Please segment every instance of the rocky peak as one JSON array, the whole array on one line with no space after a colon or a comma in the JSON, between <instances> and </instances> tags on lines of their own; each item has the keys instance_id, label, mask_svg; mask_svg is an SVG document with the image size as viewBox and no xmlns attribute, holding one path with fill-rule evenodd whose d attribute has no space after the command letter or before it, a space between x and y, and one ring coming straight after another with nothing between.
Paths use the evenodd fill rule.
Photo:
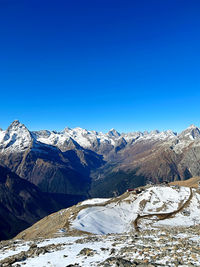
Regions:
<instances>
[{"instance_id":1,"label":"rocky peak","mask_svg":"<svg viewBox=\"0 0 200 267\"><path fill-rule=\"evenodd\" d=\"M116 131L116 130L112 128L107 134L108 136L112 137L116 137L116 138L120 136L120 133Z\"/></svg>"},{"instance_id":2,"label":"rocky peak","mask_svg":"<svg viewBox=\"0 0 200 267\"><path fill-rule=\"evenodd\" d=\"M179 134L179 137L182 138L190 138L191 140L198 139L200 138L200 129L196 126L192 124L193 125L191 125L186 129Z\"/></svg>"},{"instance_id":3,"label":"rocky peak","mask_svg":"<svg viewBox=\"0 0 200 267\"><path fill-rule=\"evenodd\" d=\"M67 132L67 133L71 131L71 128L67 127L66 126L62 132Z\"/></svg>"},{"instance_id":4,"label":"rocky peak","mask_svg":"<svg viewBox=\"0 0 200 267\"><path fill-rule=\"evenodd\" d=\"M12 150L17 150L19 151L24 150L30 146L32 140L32 136L31 134L24 124L21 124L18 120L14 120L16 121L13 121L6 131L3 132L3 135L1 139L0 145L0 149L7 150L7 149Z\"/></svg>"},{"instance_id":5,"label":"rocky peak","mask_svg":"<svg viewBox=\"0 0 200 267\"><path fill-rule=\"evenodd\" d=\"M62 149L60 150L64 152L71 149L80 149L80 150L82 149L80 145L73 139L70 137L67 139L66 139L62 145L61 144L59 148Z\"/></svg>"},{"instance_id":6,"label":"rocky peak","mask_svg":"<svg viewBox=\"0 0 200 267\"><path fill-rule=\"evenodd\" d=\"M186 129L194 129L198 128L196 125L192 124Z\"/></svg>"},{"instance_id":7,"label":"rocky peak","mask_svg":"<svg viewBox=\"0 0 200 267\"><path fill-rule=\"evenodd\" d=\"M18 132L23 133L21 132L26 132L30 133L29 131L24 124L20 123L20 121L16 120L14 121L13 121L7 129L6 132L9 133L14 132Z\"/></svg>"},{"instance_id":8,"label":"rocky peak","mask_svg":"<svg viewBox=\"0 0 200 267\"><path fill-rule=\"evenodd\" d=\"M11 126L16 127L22 125L19 120L15 120L11 123L10 127L13 127Z\"/></svg>"},{"instance_id":9,"label":"rocky peak","mask_svg":"<svg viewBox=\"0 0 200 267\"><path fill-rule=\"evenodd\" d=\"M161 133L157 130L152 130L150 133L151 135L155 135Z\"/></svg>"},{"instance_id":10,"label":"rocky peak","mask_svg":"<svg viewBox=\"0 0 200 267\"><path fill-rule=\"evenodd\" d=\"M144 131L143 134L144 135L148 135L150 133L148 131Z\"/></svg>"},{"instance_id":11,"label":"rocky peak","mask_svg":"<svg viewBox=\"0 0 200 267\"><path fill-rule=\"evenodd\" d=\"M79 127L77 127L73 129L73 133L77 134L75 135L80 135L85 136L89 134L89 133L86 129Z\"/></svg>"},{"instance_id":12,"label":"rocky peak","mask_svg":"<svg viewBox=\"0 0 200 267\"><path fill-rule=\"evenodd\" d=\"M167 130L164 132L168 135L177 136L177 133L172 131L173 130Z\"/></svg>"}]
</instances>

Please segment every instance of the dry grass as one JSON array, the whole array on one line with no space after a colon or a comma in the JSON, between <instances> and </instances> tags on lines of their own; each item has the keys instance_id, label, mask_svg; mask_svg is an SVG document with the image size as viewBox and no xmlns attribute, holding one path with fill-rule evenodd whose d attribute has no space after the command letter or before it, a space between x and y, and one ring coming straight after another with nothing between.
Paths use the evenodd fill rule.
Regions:
<instances>
[{"instance_id":1,"label":"dry grass","mask_svg":"<svg viewBox=\"0 0 200 267\"><path fill-rule=\"evenodd\" d=\"M194 177L187 180L181 181L179 181L171 182L170 185L187 186L186 187L198 188L198 182L200 181L200 177L198 176L199 177Z\"/></svg>"}]
</instances>

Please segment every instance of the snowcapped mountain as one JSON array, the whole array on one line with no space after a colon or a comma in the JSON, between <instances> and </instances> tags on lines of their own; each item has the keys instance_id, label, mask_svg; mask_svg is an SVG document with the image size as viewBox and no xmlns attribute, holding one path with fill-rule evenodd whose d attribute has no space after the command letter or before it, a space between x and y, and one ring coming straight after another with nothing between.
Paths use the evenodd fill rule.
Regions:
<instances>
[{"instance_id":1,"label":"snowcapped mountain","mask_svg":"<svg viewBox=\"0 0 200 267\"><path fill-rule=\"evenodd\" d=\"M137 132L123 133L121 134L114 129L112 129L107 133L98 132L94 131L88 131L79 127L73 129L67 128L60 132L44 130L31 132L27 129L25 125L16 120L9 126L7 130L3 131L1 128L0 133L0 150L5 151L9 149L10 150L22 151L27 149L30 145L33 140L37 141L41 143L58 147L62 151L64 152L71 148L78 148L82 147L88 149L90 149L96 152L102 153L106 150L112 150L113 148L118 147L121 142L127 145L142 141L153 141L174 142L182 139L192 141L196 139L200 139L200 131L198 127L192 125L178 135L170 130L162 132L156 130L149 132Z\"/></svg>"},{"instance_id":2,"label":"snowcapped mountain","mask_svg":"<svg viewBox=\"0 0 200 267\"><path fill-rule=\"evenodd\" d=\"M70 138L63 141L62 145L67 147L63 152L59 149L59 145L53 142L50 144L40 142L37 138L37 134L31 132L22 124L18 121L14 121L5 131L1 131L0 138L0 165L7 167L21 177L35 184L44 192L82 195L86 196L89 189L90 181L89 173L94 168L100 167L103 163L102 156L96 154L95 152L86 150ZM45 137L50 136L50 132L46 131L43 131L39 133Z\"/></svg>"},{"instance_id":3,"label":"snowcapped mountain","mask_svg":"<svg viewBox=\"0 0 200 267\"><path fill-rule=\"evenodd\" d=\"M99 153L104 153L105 150L110 152L113 148L117 147L120 142L124 141L128 144L132 143L136 141L147 140L151 139L160 140L167 140L175 138L176 134L171 131L161 132L157 131L153 131L149 133L147 132L141 133L143 132L134 132L125 134L125 133L119 134L115 129L111 129L108 133L105 133L93 131L88 131L79 127L74 129L66 128L61 132L49 131L42 131L32 132L37 140L43 143L54 145L58 147L62 150L66 149L65 145L66 140L72 139L81 146L85 148L93 150Z\"/></svg>"},{"instance_id":4,"label":"snowcapped mountain","mask_svg":"<svg viewBox=\"0 0 200 267\"><path fill-rule=\"evenodd\" d=\"M17 152L26 150L30 145L32 140L32 138L31 134L27 128L22 124L18 121L16 120L9 126L7 130L3 131L4 130L0 131L0 150L3 152L13 150Z\"/></svg>"},{"instance_id":5,"label":"snowcapped mountain","mask_svg":"<svg viewBox=\"0 0 200 267\"><path fill-rule=\"evenodd\" d=\"M28 180L38 186L44 191L58 193L89 194L95 197L105 197L118 195L122 193L129 187L136 187L145 184L150 180L156 183L165 180L171 181L176 180L183 180L191 177L200 175L200 130L197 126L192 125L182 132L178 134L170 130L162 132L157 130L149 132L140 132L120 133L113 129L106 133L91 131L77 127L73 129L67 128L60 132L44 130L38 131L30 131L22 124L18 121L14 121L6 130L0 130L0 164L9 168L23 178Z\"/></svg>"},{"instance_id":6,"label":"snowcapped mountain","mask_svg":"<svg viewBox=\"0 0 200 267\"><path fill-rule=\"evenodd\" d=\"M183 131L179 134L179 138L181 139L181 138L185 139L190 138L192 140L199 139L200 137L200 130L197 126L193 125L190 125L187 129Z\"/></svg>"}]
</instances>

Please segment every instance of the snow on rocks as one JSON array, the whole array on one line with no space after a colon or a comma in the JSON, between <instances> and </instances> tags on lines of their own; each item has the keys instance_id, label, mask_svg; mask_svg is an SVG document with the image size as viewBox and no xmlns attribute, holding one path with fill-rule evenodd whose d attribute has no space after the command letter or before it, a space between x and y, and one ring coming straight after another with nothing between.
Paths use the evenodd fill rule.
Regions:
<instances>
[{"instance_id":1,"label":"snow on rocks","mask_svg":"<svg viewBox=\"0 0 200 267\"><path fill-rule=\"evenodd\" d=\"M62 132L44 130L31 132L22 124L16 120L4 131L0 128L0 150L4 151L5 150L19 151L27 149L32 139L47 145L55 146L63 151L69 150L73 142L76 148L77 145L83 148L94 150L96 152L102 153L110 151L113 149L118 147L121 142L123 142L124 146L131 144L131 145L138 142L156 142L166 146L172 145L175 152L180 154L185 146L186 147L195 141L194 145L199 145L200 137L200 129L195 126L191 126L178 135L171 130L160 132L156 130L149 132L139 132L119 133L114 129L112 129L107 133L91 131L77 127L72 129L67 127Z\"/></svg>"},{"instance_id":2,"label":"snow on rocks","mask_svg":"<svg viewBox=\"0 0 200 267\"><path fill-rule=\"evenodd\" d=\"M31 135L31 134L27 128L17 120L10 125L6 131L1 131L0 138L0 149L2 152L7 151L15 151L19 152L27 149L31 143L32 138Z\"/></svg>"},{"instance_id":3,"label":"snow on rocks","mask_svg":"<svg viewBox=\"0 0 200 267\"><path fill-rule=\"evenodd\" d=\"M47 240L43 239L39 239L27 242L20 240L5 241L0 243L0 255L2 255L0 262L0 266L21 266L35 267L40 266L52 266L56 267L71 266L83 267L112 266L148 266L167 266L171 267L182 266L200 266L199 227L191 227L188 229L184 228L174 229L165 228L153 230L153 229L135 234L110 235L71 237L52 238ZM15 250L17 246L17 252ZM5 250L7 254L4 254ZM13 256L8 256L9 254Z\"/></svg>"}]
</instances>

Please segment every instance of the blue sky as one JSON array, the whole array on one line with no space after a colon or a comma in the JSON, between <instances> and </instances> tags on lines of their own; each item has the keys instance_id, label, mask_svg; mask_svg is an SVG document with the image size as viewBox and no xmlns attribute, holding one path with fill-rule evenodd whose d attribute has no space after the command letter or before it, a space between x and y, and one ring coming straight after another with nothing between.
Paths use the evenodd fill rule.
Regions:
<instances>
[{"instance_id":1,"label":"blue sky","mask_svg":"<svg viewBox=\"0 0 200 267\"><path fill-rule=\"evenodd\" d=\"M0 0L0 95L1 99L0 110L0 127L5 129L14 119L18 119L32 129L51 129L62 130L65 126L74 127L78 126L99 131L106 131L113 127L120 131L149 130L157 129L162 130L171 129L179 132L191 124L200 125L200 18L199 14L200 6L200 1L168 0L128 0L90 0L78 0L54 0Z\"/></svg>"}]
</instances>

